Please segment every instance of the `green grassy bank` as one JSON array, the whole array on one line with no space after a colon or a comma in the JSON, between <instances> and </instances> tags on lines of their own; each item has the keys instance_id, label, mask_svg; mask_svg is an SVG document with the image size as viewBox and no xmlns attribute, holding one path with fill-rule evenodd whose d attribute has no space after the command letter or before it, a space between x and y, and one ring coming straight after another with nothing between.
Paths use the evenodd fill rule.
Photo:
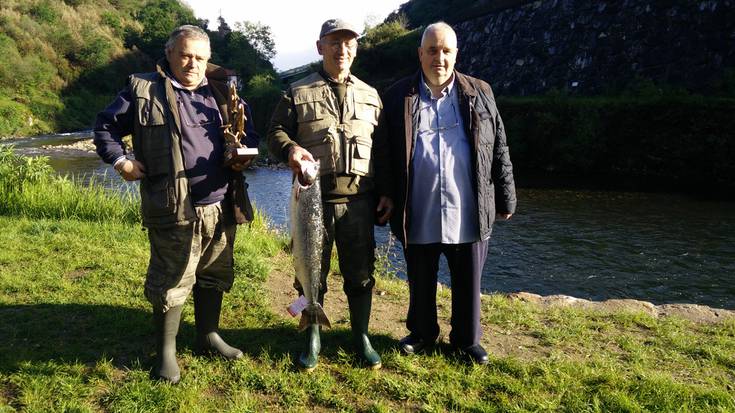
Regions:
<instances>
[{"instance_id":1,"label":"green grassy bank","mask_svg":"<svg viewBox=\"0 0 735 413\"><path fill-rule=\"evenodd\" d=\"M174 386L149 380L153 344L150 310L142 291L148 255L146 235L136 222L134 198L120 200L100 190L85 189L46 174L43 159L28 167L28 175L20 178L4 165L29 162L4 152L0 169L0 229L0 408L0 412L127 412L398 411L443 411L506 412L511 411L624 412L726 412L735 411L735 320L712 324L695 324L675 317L655 318L636 312L607 313L573 308L546 309L497 295L482 298L487 343L508 343L505 351L494 345L489 366L466 366L440 346L434 354L403 357L395 349L396 337L381 320L374 320L374 345L383 357L383 370L370 371L358 366L350 351L348 325L340 322L323 336L325 344L320 365L311 375L300 372L292 362L303 341L296 332L295 321L274 310L268 285L274 274L290 272L285 238L269 230L261 215L252 226L238 229L235 257L237 281L226 297L222 323L223 336L246 352L244 358L233 363L192 354L194 339L193 312L189 303L179 337L182 382ZM404 281L381 275L376 289L385 292L373 311L404 312L408 294ZM43 197L44 209L11 205ZM439 293L443 319L449 304L449 290ZM55 192L61 186L69 193ZM329 294L343 294L337 288Z\"/></svg>"}]
</instances>

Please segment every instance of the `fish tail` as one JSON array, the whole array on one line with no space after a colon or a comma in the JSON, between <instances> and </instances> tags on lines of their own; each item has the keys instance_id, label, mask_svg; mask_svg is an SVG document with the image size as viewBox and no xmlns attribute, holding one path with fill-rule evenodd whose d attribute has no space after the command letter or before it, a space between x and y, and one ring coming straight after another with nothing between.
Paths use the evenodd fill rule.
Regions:
<instances>
[{"instance_id":1,"label":"fish tail","mask_svg":"<svg viewBox=\"0 0 735 413\"><path fill-rule=\"evenodd\" d=\"M331 325L321 305L317 303L316 306L314 313L315 311L315 316L314 316L316 320L315 324L316 324L327 327L327 328L331 328Z\"/></svg>"},{"instance_id":2,"label":"fish tail","mask_svg":"<svg viewBox=\"0 0 735 413\"><path fill-rule=\"evenodd\" d=\"M321 305L316 302L310 309L302 311L302 313L299 324L298 329L300 332L305 330L308 327L312 325L317 325L324 326L331 329L331 325Z\"/></svg>"}]
</instances>

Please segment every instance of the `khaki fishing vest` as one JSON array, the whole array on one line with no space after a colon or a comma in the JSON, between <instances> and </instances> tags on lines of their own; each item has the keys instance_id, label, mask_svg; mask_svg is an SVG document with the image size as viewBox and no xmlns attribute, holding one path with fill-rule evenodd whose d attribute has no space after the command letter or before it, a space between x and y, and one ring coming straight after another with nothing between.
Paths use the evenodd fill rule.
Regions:
<instances>
[{"instance_id":1,"label":"khaki fishing vest","mask_svg":"<svg viewBox=\"0 0 735 413\"><path fill-rule=\"evenodd\" d=\"M147 227L155 227L192 222L197 217L190 196L189 182L186 176L182 151L180 121L177 108L171 106L168 102L176 102L171 82L157 73L145 73L130 76L129 83L133 101L135 117L133 135L133 147L136 159L145 165L145 176L140 182L141 205L143 225Z\"/></svg>"},{"instance_id":2,"label":"khaki fishing vest","mask_svg":"<svg viewBox=\"0 0 735 413\"><path fill-rule=\"evenodd\" d=\"M333 174L346 174L361 177L373 177L373 164L371 160L372 135L377 124L382 105L376 90L352 75L347 84L342 119L340 119L340 110L337 99L331 87L317 72L291 85L291 94L296 111L298 124L297 137L298 144L308 150L320 163L320 175Z\"/></svg>"}]
</instances>

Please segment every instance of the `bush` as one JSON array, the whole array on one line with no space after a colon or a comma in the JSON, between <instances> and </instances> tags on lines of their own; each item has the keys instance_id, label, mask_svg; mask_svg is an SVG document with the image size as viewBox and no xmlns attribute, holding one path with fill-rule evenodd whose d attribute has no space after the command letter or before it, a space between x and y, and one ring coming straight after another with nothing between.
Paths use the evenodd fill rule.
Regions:
<instances>
[{"instance_id":1,"label":"bush","mask_svg":"<svg viewBox=\"0 0 735 413\"><path fill-rule=\"evenodd\" d=\"M403 36L409 32L406 26L406 21L405 17L401 15L394 20L388 21L366 30L366 32L360 39L360 46L368 49L399 38Z\"/></svg>"},{"instance_id":2,"label":"bush","mask_svg":"<svg viewBox=\"0 0 735 413\"><path fill-rule=\"evenodd\" d=\"M25 130L25 126L28 125L28 120L31 115L29 110L24 105L2 97L0 95L0 136L13 136L18 134Z\"/></svg>"},{"instance_id":3,"label":"bush","mask_svg":"<svg viewBox=\"0 0 735 413\"><path fill-rule=\"evenodd\" d=\"M275 82L275 75L266 73L253 76L247 84L244 94L251 107L253 119L256 129L261 136L263 141L265 141L265 135L269 127L271 117L276 105L281 98L282 92Z\"/></svg>"},{"instance_id":4,"label":"bush","mask_svg":"<svg viewBox=\"0 0 735 413\"><path fill-rule=\"evenodd\" d=\"M102 222L121 222L136 223L140 222L139 202L135 196L130 193L110 193L101 186L91 182L89 186L82 186L70 179L56 176L50 166L46 157L26 157L15 154L11 146L0 147L0 214L24 216L31 218L78 219Z\"/></svg>"},{"instance_id":5,"label":"bush","mask_svg":"<svg viewBox=\"0 0 735 413\"><path fill-rule=\"evenodd\" d=\"M735 194L735 165L731 162L735 155L735 142L731 132L735 127L735 120L731 115L735 106L735 100L724 98L702 98L694 96L673 96L647 99L627 97L607 98L573 98L561 96L499 99L500 112L503 117L516 170L555 172L580 176L602 176L640 179L643 186L650 180L649 189L659 188L687 192L703 191L715 188Z\"/></svg>"},{"instance_id":6,"label":"bush","mask_svg":"<svg viewBox=\"0 0 735 413\"><path fill-rule=\"evenodd\" d=\"M54 4L50 1L42 1L33 6L30 11L33 16L39 21L49 24L55 23L58 19L60 15L59 11Z\"/></svg>"},{"instance_id":7,"label":"bush","mask_svg":"<svg viewBox=\"0 0 735 413\"><path fill-rule=\"evenodd\" d=\"M382 90L399 79L415 72L419 66L417 50L420 42L421 33L417 30L403 32L402 34L395 33L398 37L384 40L379 47L367 47L358 49L358 56L351 70L359 77L377 89Z\"/></svg>"}]
</instances>

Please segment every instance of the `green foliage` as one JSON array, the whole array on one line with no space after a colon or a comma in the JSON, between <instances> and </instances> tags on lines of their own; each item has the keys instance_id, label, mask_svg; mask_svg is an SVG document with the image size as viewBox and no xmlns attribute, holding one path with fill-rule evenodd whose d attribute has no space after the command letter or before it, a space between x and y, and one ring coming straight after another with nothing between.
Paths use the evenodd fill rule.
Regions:
<instances>
[{"instance_id":1,"label":"green foliage","mask_svg":"<svg viewBox=\"0 0 735 413\"><path fill-rule=\"evenodd\" d=\"M268 61L272 59L276 54L275 45L269 26L258 22L243 21L235 23L235 29L244 35L259 54L261 59Z\"/></svg>"},{"instance_id":2,"label":"green foliage","mask_svg":"<svg viewBox=\"0 0 735 413\"><path fill-rule=\"evenodd\" d=\"M97 185L79 186L72 179L55 176L45 157L27 157L16 155L11 146L2 146L0 150L0 214L17 215L40 218L81 219L103 222L109 221L135 223L140 221L140 214L137 199L129 193L125 196L112 196L102 187Z\"/></svg>"},{"instance_id":3,"label":"green foliage","mask_svg":"<svg viewBox=\"0 0 735 413\"><path fill-rule=\"evenodd\" d=\"M107 411L112 412L203 411L439 411L516 412L539 411L588 412L646 411L655 412L735 412L732 379L735 351L735 319L709 324L696 324L673 317L656 317L636 312L599 312L582 308L544 307L498 295L482 297L484 320L494 346L488 366L468 366L456 359L443 344L433 352L407 357L395 351L395 325L384 325L380 331L371 323L371 341L383 359L383 369L377 373L359 366L353 354L348 323L335 314L333 329L323 331L319 368L308 375L293 368L294 359L303 342L296 330L296 320L274 310L265 280L285 274L272 272L289 267L289 258L282 253L286 239L270 231L259 212L252 225L239 227L235 244L236 282L224 301L220 326L222 336L245 351L244 357L234 362L192 354L196 323L189 303L177 338L182 380L176 387L149 379L154 343L148 303L144 299L143 286L149 252L145 232L134 222L123 219L124 205L110 206L114 214L101 220L91 217L30 218L34 215L0 213L0 320L0 411ZM5 148L0 151L0 179L53 191L58 182L53 181L43 159L19 158ZM392 299L404 306L409 296L405 282L381 277L376 282L391 298L377 296L373 302L373 320L385 312L384 299ZM46 197L51 210L64 210L66 199ZM450 307L450 294L439 294L439 309ZM0 207L9 202L0 193ZM342 294L337 287L330 294Z\"/></svg>"},{"instance_id":4,"label":"green foliage","mask_svg":"<svg viewBox=\"0 0 735 413\"><path fill-rule=\"evenodd\" d=\"M31 113L25 105L11 100L4 97L0 97L0 135L19 135L34 131L29 124L28 119L31 118Z\"/></svg>"},{"instance_id":5,"label":"green foliage","mask_svg":"<svg viewBox=\"0 0 735 413\"><path fill-rule=\"evenodd\" d=\"M392 41L405 35L409 32L405 16L401 15L393 20L386 21L366 30L359 40L361 47L368 49L375 47L384 43Z\"/></svg>"},{"instance_id":6,"label":"green foliage","mask_svg":"<svg viewBox=\"0 0 735 413\"><path fill-rule=\"evenodd\" d=\"M198 25L199 21L195 18L191 9L185 6L177 0L150 0L145 6L140 8L135 15L136 20L144 27L140 32L130 31L126 43L129 45L134 45L145 53L150 56L163 56L164 46L169 34L177 27L184 24L189 24Z\"/></svg>"},{"instance_id":7,"label":"green foliage","mask_svg":"<svg viewBox=\"0 0 735 413\"><path fill-rule=\"evenodd\" d=\"M417 30L408 31L402 27L402 23L385 23L367 31L365 43L365 47L360 46L352 71L359 77L379 90L384 89L396 81L415 72L419 67L417 50L420 42L421 33Z\"/></svg>"},{"instance_id":8,"label":"green foliage","mask_svg":"<svg viewBox=\"0 0 735 413\"><path fill-rule=\"evenodd\" d=\"M156 61L164 56L164 44L174 27L184 24L205 25L204 21L197 19L190 8L178 0L149 0L144 2L130 0L4 0L0 15L0 97L0 137L91 128L96 113L103 109L124 85L128 74L153 70ZM210 33L212 44L212 62L236 71L245 85L254 75L274 72L269 60L275 52L269 26L244 22L233 32L223 20L223 31Z\"/></svg>"},{"instance_id":9,"label":"green foliage","mask_svg":"<svg viewBox=\"0 0 735 413\"><path fill-rule=\"evenodd\" d=\"M210 33L210 39L212 50L212 62L219 65L236 71L242 82L247 83L257 74L272 73L274 68L269 61L264 59L261 52L254 45L256 40L251 40L246 33L238 30L219 32Z\"/></svg>"},{"instance_id":10,"label":"green foliage","mask_svg":"<svg viewBox=\"0 0 735 413\"><path fill-rule=\"evenodd\" d=\"M17 190L26 184L33 185L46 183L53 177L53 170L48 163L48 159L44 157L27 157L16 155L13 150L12 146L4 146L0 148L0 186L5 194Z\"/></svg>"},{"instance_id":11,"label":"green foliage","mask_svg":"<svg viewBox=\"0 0 735 413\"><path fill-rule=\"evenodd\" d=\"M47 0L40 2L31 7L30 14L40 21L45 23L52 24L56 22L60 15L60 12L54 3L50 0Z\"/></svg>"},{"instance_id":12,"label":"green foliage","mask_svg":"<svg viewBox=\"0 0 735 413\"><path fill-rule=\"evenodd\" d=\"M508 98L499 100L499 108L504 120L513 160L517 170L551 171L572 174L631 178L650 181L649 185L682 191L703 191L718 187L725 194L735 190L735 168L731 160L735 154L735 140L731 139L731 132L735 127L735 119L731 115L735 107L735 100L727 98L705 98L675 94L662 95L649 85L639 89L638 96L611 98L576 98L561 96L526 98Z\"/></svg>"},{"instance_id":13,"label":"green foliage","mask_svg":"<svg viewBox=\"0 0 735 413\"><path fill-rule=\"evenodd\" d=\"M444 21L451 24L489 13L498 10L511 7L517 7L531 2L534 0L412 0L402 4L396 12L390 15L387 19L389 21L401 18L400 16L405 16L409 28L418 28L439 21Z\"/></svg>"},{"instance_id":14,"label":"green foliage","mask_svg":"<svg viewBox=\"0 0 735 413\"><path fill-rule=\"evenodd\" d=\"M268 130L271 115L282 94L281 88L277 86L275 76L271 73L261 73L253 76L247 84L243 93L246 99L253 109L253 116L256 129L263 138Z\"/></svg>"}]
</instances>

